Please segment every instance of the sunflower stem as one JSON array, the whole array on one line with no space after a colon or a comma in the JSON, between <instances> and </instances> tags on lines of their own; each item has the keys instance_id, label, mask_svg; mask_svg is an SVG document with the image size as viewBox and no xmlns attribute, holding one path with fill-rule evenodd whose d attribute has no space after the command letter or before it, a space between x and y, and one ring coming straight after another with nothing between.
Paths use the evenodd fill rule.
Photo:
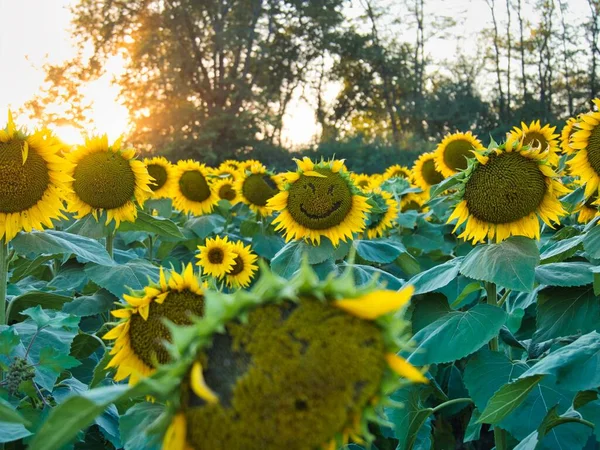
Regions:
<instances>
[{"instance_id":1,"label":"sunflower stem","mask_svg":"<svg viewBox=\"0 0 600 450\"><path fill-rule=\"evenodd\" d=\"M148 259L152 264L153 258L153 251L154 241L152 235L149 235L148 238L147 246L148 254Z\"/></svg>"},{"instance_id":2,"label":"sunflower stem","mask_svg":"<svg viewBox=\"0 0 600 450\"><path fill-rule=\"evenodd\" d=\"M116 232L109 232L109 233L106 238L106 250L109 255L112 259L113 253L114 239Z\"/></svg>"},{"instance_id":3,"label":"sunflower stem","mask_svg":"<svg viewBox=\"0 0 600 450\"><path fill-rule=\"evenodd\" d=\"M494 436L495 446L496 450L507 450L506 431L496 426L494 428ZM487 303L494 306L499 306L498 298L497 293L497 288L495 283L485 282L485 287L487 295ZM496 352L500 351L499 348L499 340L497 335L490 341L489 346L490 350Z\"/></svg>"},{"instance_id":4,"label":"sunflower stem","mask_svg":"<svg viewBox=\"0 0 600 450\"><path fill-rule=\"evenodd\" d=\"M6 325L6 298L7 288L8 268L9 264L8 249L8 244L4 237L0 241L0 325Z\"/></svg>"}]
</instances>

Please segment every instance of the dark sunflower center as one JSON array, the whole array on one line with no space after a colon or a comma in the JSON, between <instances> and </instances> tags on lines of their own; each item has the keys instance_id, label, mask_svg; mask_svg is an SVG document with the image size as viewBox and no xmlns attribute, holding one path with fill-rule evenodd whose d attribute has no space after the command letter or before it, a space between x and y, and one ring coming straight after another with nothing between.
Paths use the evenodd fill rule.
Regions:
<instances>
[{"instance_id":1,"label":"dark sunflower center","mask_svg":"<svg viewBox=\"0 0 600 450\"><path fill-rule=\"evenodd\" d=\"M549 144L547 140L544 135L538 132L534 131L530 131L525 134L523 141L523 145L528 145L534 147L541 146L541 151L546 150Z\"/></svg>"},{"instance_id":2,"label":"dark sunflower center","mask_svg":"<svg viewBox=\"0 0 600 450\"><path fill-rule=\"evenodd\" d=\"M204 176L199 171L193 170L185 172L181 177L179 183L180 189L183 195L189 200L196 202L202 202L209 198L211 194L209 186Z\"/></svg>"},{"instance_id":3,"label":"dark sunflower center","mask_svg":"<svg viewBox=\"0 0 600 450\"><path fill-rule=\"evenodd\" d=\"M130 344L136 356L140 359L149 367L155 367L155 361L161 364L169 363L169 354L162 344L163 340L170 341L170 332L161 319L165 318L178 325L191 325L191 315L201 316L204 311L204 296L196 294L188 290L184 290L180 292L171 291L162 304L154 302L150 304L148 319L144 320L139 314L132 315L130 319Z\"/></svg>"},{"instance_id":4,"label":"dark sunflower center","mask_svg":"<svg viewBox=\"0 0 600 450\"><path fill-rule=\"evenodd\" d=\"M421 207L421 205L417 202L413 200L411 200L407 202L401 207L401 212L404 212L412 210L419 211Z\"/></svg>"},{"instance_id":5,"label":"dark sunflower center","mask_svg":"<svg viewBox=\"0 0 600 450\"><path fill-rule=\"evenodd\" d=\"M427 184L431 185L435 185L441 182L444 178L442 174L435 169L435 163L433 159L429 159L424 162L422 169L422 175Z\"/></svg>"},{"instance_id":6,"label":"dark sunflower center","mask_svg":"<svg viewBox=\"0 0 600 450\"><path fill-rule=\"evenodd\" d=\"M445 148L443 155L444 161L448 167L456 171L467 169L467 158L473 157L473 146L471 142L461 139L450 142Z\"/></svg>"},{"instance_id":7,"label":"dark sunflower center","mask_svg":"<svg viewBox=\"0 0 600 450\"><path fill-rule=\"evenodd\" d=\"M131 168L129 161L123 158L119 153L107 152L98 152L86 155L78 162L74 172L74 179L73 188L78 197L87 204L95 208L102 208L109 209L118 208L126 204L133 197L136 183L135 175Z\"/></svg>"},{"instance_id":8,"label":"dark sunflower center","mask_svg":"<svg viewBox=\"0 0 600 450\"><path fill-rule=\"evenodd\" d=\"M288 206L289 213L296 222L310 229L319 230L334 227L342 223L351 210L352 206L352 192L348 183L339 173L335 173L328 169L318 168L314 170L326 177L317 177L301 175L298 181L292 184L289 191Z\"/></svg>"},{"instance_id":9,"label":"dark sunflower center","mask_svg":"<svg viewBox=\"0 0 600 450\"><path fill-rule=\"evenodd\" d=\"M227 324L226 334L217 336L212 340L212 347L199 357L203 363L205 382L220 398L219 404L208 405L184 385L182 403L187 422L187 440L193 449L264 450L302 450L318 448L348 427L377 393L385 370L385 348L381 332L375 324L349 315L321 301L302 299L298 304L288 303L259 307L250 313L246 322Z\"/></svg>"},{"instance_id":10,"label":"dark sunflower center","mask_svg":"<svg viewBox=\"0 0 600 450\"><path fill-rule=\"evenodd\" d=\"M223 262L224 256L223 250L220 248L211 248L208 254L208 259L210 263L215 264L220 264Z\"/></svg>"},{"instance_id":11,"label":"dark sunflower center","mask_svg":"<svg viewBox=\"0 0 600 450\"><path fill-rule=\"evenodd\" d=\"M236 193L231 184L223 184L220 188L218 194L221 199L224 199L230 201L234 200L236 196Z\"/></svg>"},{"instance_id":12,"label":"dark sunflower center","mask_svg":"<svg viewBox=\"0 0 600 450\"><path fill-rule=\"evenodd\" d=\"M237 254L234 260L234 264L231 270L226 274L234 276L240 274L244 269L244 260L238 255Z\"/></svg>"},{"instance_id":13,"label":"dark sunflower center","mask_svg":"<svg viewBox=\"0 0 600 450\"><path fill-rule=\"evenodd\" d=\"M278 191L275 184L268 175L255 174L251 174L243 181L242 190L244 196L251 204L259 206L266 206L268 199L276 195Z\"/></svg>"},{"instance_id":14,"label":"dark sunflower center","mask_svg":"<svg viewBox=\"0 0 600 450\"><path fill-rule=\"evenodd\" d=\"M167 180L168 175L166 170L163 166L156 164L151 164L146 167L150 176L154 178L154 181L150 182L150 187L152 191L156 191L163 187Z\"/></svg>"},{"instance_id":15,"label":"dark sunflower center","mask_svg":"<svg viewBox=\"0 0 600 450\"><path fill-rule=\"evenodd\" d=\"M33 148L29 148L27 161L23 165L22 152L24 142L20 140L12 140L6 143L0 143L0 213L7 213L21 212L37 204L42 198L48 187L50 180L47 166L43 158Z\"/></svg>"},{"instance_id":16,"label":"dark sunflower center","mask_svg":"<svg viewBox=\"0 0 600 450\"><path fill-rule=\"evenodd\" d=\"M594 127L588 139L587 152L587 157L590 164L596 173L600 175L600 125Z\"/></svg>"},{"instance_id":17,"label":"dark sunflower center","mask_svg":"<svg viewBox=\"0 0 600 450\"><path fill-rule=\"evenodd\" d=\"M358 181L357 185L362 188L367 187L369 184L369 180L365 180L363 179Z\"/></svg>"},{"instance_id":18,"label":"dark sunflower center","mask_svg":"<svg viewBox=\"0 0 600 450\"><path fill-rule=\"evenodd\" d=\"M498 155L492 154L487 164L478 166L473 172L465 187L464 199L466 200L469 212L476 218L485 222L497 224L509 223L518 220L535 212L541 203L546 192L546 184L545 177L538 167L537 162L523 156L516 152L511 152Z\"/></svg>"}]
</instances>

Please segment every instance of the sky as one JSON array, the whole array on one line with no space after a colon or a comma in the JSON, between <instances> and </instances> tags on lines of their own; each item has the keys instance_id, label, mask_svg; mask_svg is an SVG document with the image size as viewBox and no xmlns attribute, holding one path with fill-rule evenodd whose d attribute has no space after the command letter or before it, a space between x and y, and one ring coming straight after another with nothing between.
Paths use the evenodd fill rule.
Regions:
<instances>
[{"instance_id":1,"label":"sky","mask_svg":"<svg viewBox=\"0 0 600 450\"><path fill-rule=\"evenodd\" d=\"M74 56L74 46L69 35L70 17L68 6L77 0L0 0L0 17L7 18L0 27L0 117L0 127L5 123L5 114L9 108L16 112L37 93L44 80L43 63L58 63ZM442 61L459 53L472 54L476 48L477 36L483 29L491 25L490 11L484 0L426 0L426 17L431 21L436 15L460 16L462 20L447 34L441 34L427 40L426 53L437 61ZM86 97L93 105L94 132L108 133L109 139L115 139L128 130L128 111L118 100L118 87L111 84L112 77L122 69L122 64L118 59L110 62L109 73L89 86L86 91ZM316 123L312 106L314 95L310 90L297 89L285 116L282 136L284 145L298 147L311 142L319 131ZM66 142L77 145L82 139L81 132L71 127L55 128L56 133ZM587 0L571 0L569 4L573 17L587 15ZM362 12L359 0L354 0L346 11L351 17L358 17ZM17 116L18 124L34 127L36 123L24 116ZM504 1L497 1L499 21L504 19ZM331 100L335 97L337 86L332 84L325 95ZM397 6L389 17L400 17L404 12ZM388 32L397 33L403 28L389 24ZM413 42L412 30L405 38ZM391 8L400 3L391 1Z\"/></svg>"}]
</instances>

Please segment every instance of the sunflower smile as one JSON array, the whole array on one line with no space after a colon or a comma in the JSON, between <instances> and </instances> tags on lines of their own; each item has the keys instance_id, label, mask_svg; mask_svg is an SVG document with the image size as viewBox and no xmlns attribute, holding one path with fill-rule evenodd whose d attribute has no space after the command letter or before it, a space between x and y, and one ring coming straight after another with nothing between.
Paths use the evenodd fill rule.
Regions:
<instances>
[{"instance_id":1,"label":"sunflower smile","mask_svg":"<svg viewBox=\"0 0 600 450\"><path fill-rule=\"evenodd\" d=\"M341 207L342 203L341 201L336 201L329 210L328 209L325 213L317 214L313 213L309 213L304 207L302 203L300 206L300 210L308 217L313 220L324 219L330 216L334 213Z\"/></svg>"}]
</instances>

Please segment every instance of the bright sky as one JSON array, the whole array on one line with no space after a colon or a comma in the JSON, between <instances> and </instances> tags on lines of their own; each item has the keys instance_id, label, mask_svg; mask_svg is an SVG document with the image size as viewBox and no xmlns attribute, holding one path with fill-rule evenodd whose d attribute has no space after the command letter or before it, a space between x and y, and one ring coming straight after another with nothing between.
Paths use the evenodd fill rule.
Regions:
<instances>
[{"instance_id":1,"label":"bright sky","mask_svg":"<svg viewBox=\"0 0 600 450\"><path fill-rule=\"evenodd\" d=\"M4 19L0 28L0 59L2 66L0 73L0 126L4 125L6 112L10 107L15 113L37 92L44 79L42 65L46 62L58 63L74 55L74 49L68 31L70 24L70 15L67 6L76 0L0 0L0 16ZM491 18L488 7L483 0L426 0L426 17L433 18L433 13L452 16L459 13L465 19L451 32L461 37L448 40L445 34L428 41L426 51L434 60L441 61L447 59L460 52L468 54L476 47L476 34L490 24ZM93 103L93 112L94 132L108 133L110 139L115 139L128 129L128 111L117 101L118 87L111 85L111 78L123 68L119 60L114 60L110 63L109 74L92 84L86 91L86 98ZM285 144L295 146L310 143L319 131L314 116L314 111L311 105L314 93L298 89L284 118L283 139ZM63 127L55 130L63 140L69 143L78 143L82 138L79 131L70 127ZM571 13L578 17L588 16L586 0L570 0ZM347 13L357 16L362 13L359 0L354 0ZM36 123L23 116L17 118L18 123L33 127ZM499 20L504 18L504 1L497 1ZM333 100L337 88L331 85L326 95ZM389 16L397 17L401 13L399 9ZM393 33L403 27L394 26ZM398 9L401 2L395 2Z\"/></svg>"}]
</instances>

